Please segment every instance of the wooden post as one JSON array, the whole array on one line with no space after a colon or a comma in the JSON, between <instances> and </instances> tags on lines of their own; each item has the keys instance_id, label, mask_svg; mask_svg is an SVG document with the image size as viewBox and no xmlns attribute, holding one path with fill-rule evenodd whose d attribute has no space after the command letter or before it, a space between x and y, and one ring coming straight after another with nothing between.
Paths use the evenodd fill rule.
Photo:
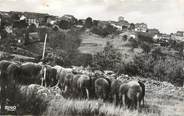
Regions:
<instances>
[{"instance_id":1,"label":"wooden post","mask_svg":"<svg viewBox=\"0 0 184 116\"><path fill-rule=\"evenodd\" d=\"M47 38L47 34L46 32L44 43L43 49L42 60L42 70L44 71L44 75L41 80L42 80L41 85L44 86L44 82L46 77L45 78L46 74L46 68L45 70L46 66L45 68L44 65L43 61L45 56L45 53L46 49L45 51L46 47Z\"/></svg>"},{"instance_id":2,"label":"wooden post","mask_svg":"<svg viewBox=\"0 0 184 116\"><path fill-rule=\"evenodd\" d=\"M45 56L45 52L47 39L47 32L45 36L43 51L42 57L42 61L43 60Z\"/></svg>"}]
</instances>

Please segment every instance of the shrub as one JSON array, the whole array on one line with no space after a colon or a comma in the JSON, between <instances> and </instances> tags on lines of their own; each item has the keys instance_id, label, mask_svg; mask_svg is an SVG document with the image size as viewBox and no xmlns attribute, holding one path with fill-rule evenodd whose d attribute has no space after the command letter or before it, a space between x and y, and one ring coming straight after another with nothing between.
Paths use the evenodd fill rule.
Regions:
<instances>
[{"instance_id":1,"label":"shrub","mask_svg":"<svg viewBox=\"0 0 184 116\"><path fill-rule=\"evenodd\" d=\"M87 17L89 18L86 18L85 25L87 28L91 28L93 24L93 21L91 17Z\"/></svg>"},{"instance_id":2,"label":"shrub","mask_svg":"<svg viewBox=\"0 0 184 116\"><path fill-rule=\"evenodd\" d=\"M127 35L123 35L122 40L127 41L128 37Z\"/></svg>"},{"instance_id":3,"label":"shrub","mask_svg":"<svg viewBox=\"0 0 184 116\"><path fill-rule=\"evenodd\" d=\"M93 60L93 64L92 64L94 68L101 70L117 70L115 69L117 66L121 61L121 55L113 46L110 42L107 42L105 47L103 51L101 52L96 53L94 56Z\"/></svg>"},{"instance_id":4,"label":"shrub","mask_svg":"<svg viewBox=\"0 0 184 116\"><path fill-rule=\"evenodd\" d=\"M138 74L145 77L150 78L161 81L167 81L173 83L175 85L179 86L183 86L184 74L184 69L183 71L184 63L183 61L184 60L169 56L158 56L156 57L152 55L143 55L135 58L134 61L136 67L138 71L137 74Z\"/></svg>"},{"instance_id":5,"label":"shrub","mask_svg":"<svg viewBox=\"0 0 184 116\"><path fill-rule=\"evenodd\" d=\"M14 56L13 56L9 53L2 53L0 56L0 60L9 60L14 58Z\"/></svg>"},{"instance_id":6,"label":"shrub","mask_svg":"<svg viewBox=\"0 0 184 116\"><path fill-rule=\"evenodd\" d=\"M71 25L69 21L65 20L61 20L59 23L59 27L63 29L67 29L71 28Z\"/></svg>"},{"instance_id":7,"label":"shrub","mask_svg":"<svg viewBox=\"0 0 184 116\"><path fill-rule=\"evenodd\" d=\"M103 37L105 37L110 34L115 34L117 31L117 29L112 26L113 25L107 24L103 27L99 26L93 26L91 30L91 32L99 35Z\"/></svg>"},{"instance_id":8,"label":"shrub","mask_svg":"<svg viewBox=\"0 0 184 116\"><path fill-rule=\"evenodd\" d=\"M48 29L49 28L44 27L40 27L39 29L38 27L38 32L40 40L40 41L44 42L45 38L45 34L49 32Z\"/></svg>"},{"instance_id":9,"label":"shrub","mask_svg":"<svg viewBox=\"0 0 184 116\"><path fill-rule=\"evenodd\" d=\"M17 86L12 86L12 83L11 86L9 85L7 90L6 88L6 99L7 99L5 103L6 106L16 106L16 110L13 112L11 112L5 111L4 114L19 115L40 115L46 110L48 102L48 100L45 100L40 97L39 97L35 94L34 93L29 95L22 94L21 89L20 91L20 86L16 85ZM26 90L26 87L25 88Z\"/></svg>"},{"instance_id":10,"label":"shrub","mask_svg":"<svg viewBox=\"0 0 184 116\"><path fill-rule=\"evenodd\" d=\"M15 36L9 34L4 38L0 39L0 47L1 51L10 52L14 51L13 50L11 46L16 45L16 43Z\"/></svg>"},{"instance_id":11,"label":"shrub","mask_svg":"<svg viewBox=\"0 0 184 116\"><path fill-rule=\"evenodd\" d=\"M140 46L143 50L145 53L149 53L151 49L151 45L150 44L145 42L141 42Z\"/></svg>"},{"instance_id":12,"label":"shrub","mask_svg":"<svg viewBox=\"0 0 184 116\"><path fill-rule=\"evenodd\" d=\"M118 66L117 64L116 71L118 74L127 74L131 76L136 75L140 74L139 73L136 66L134 62L131 62L125 63L122 61Z\"/></svg>"},{"instance_id":13,"label":"shrub","mask_svg":"<svg viewBox=\"0 0 184 116\"><path fill-rule=\"evenodd\" d=\"M76 55L76 56L72 61L72 65L81 66L82 65L86 67L86 66L91 65L92 61L92 55L90 54L86 54L80 53Z\"/></svg>"},{"instance_id":14,"label":"shrub","mask_svg":"<svg viewBox=\"0 0 184 116\"><path fill-rule=\"evenodd\" d=\"M102 30L104 29L98 26L93 26L91 29L92 34L93 33L101 36L104 37L106 36L106 33Z\"/></svg>"},{"instance_id":15,"label":"shrub","mask_svg":"<svg viewBox=\"0 0 184 116\"><path fill-rule=\"evenodd\" d=\"M129 30L135 30L135 24L131 23L129 27Z\"/></svg>"},{"instance_id":16,"label":"shrub","mask_svg":"<svg viewBox=\"0 0 184 116\"><path fill-rule=\"evenodd\" d=\"M83 25L83 23L82 19L79 19L77 23L79 25Z\"/></svg>"},{"instance_id":17,"label":"shrub","mask_svg":"<svg viewBox=\"0 0 184 116\"><path fill-rule=\"evenodd\" d=\"M79 45L80 47L81 40L79 36L80 35L80 31L78 31L71 29L71 30L65 33L66 32L59 31L55 32L57 31L52 32L52 30L49 34L49 42L48 42L51 47L53 48L53 52L59 57L64 60L63 61L63 62L65 66L71 65L73 61L77 56L79 54L78 49Z\"/></svg>"},{"instance_id":18,"label":"shrub","mask_svg":"<svg viewBox=\"0 0 184 116\"><path fill-rule=\"evenodd\" d=\"M148 34L150 33L139 32L137 33L138 39L138 41L141 42L154 43L154 41L152 35Z\"/></svg>"},{"instance_id":19,"label":"shrub","mask_svg":"<svg viewBox=\"0 0 184 116\"><path fill-rule=\"evenodd\" d=\"M97 20L93 20L93 25L96 26L98 25L99 21Z\"/></svg>"},{"instance_id":20,"label":"shrub","mask_svg":"<svg viewBox=\"0 0 184 116\"><path fill-rule=\"evenodd\" d=\"M135 47L136 49L139 45L138 42L135 38L131 37L129 38L130 46L132 47L132 51ZM124 35L126 40L127 37L128 39L127 35Z\"/></svg>"},{"instance_id":21,"label":"shrub","mask_svg":"<svg viewBox=\"0 0 184 116\"><path fill-rule=\"evenodd\" d=\"M30 26L29 24L28 31L31 32L36 32L37 30L37 28L35 24L31 24Z\"/></svg>"}]
</instances>

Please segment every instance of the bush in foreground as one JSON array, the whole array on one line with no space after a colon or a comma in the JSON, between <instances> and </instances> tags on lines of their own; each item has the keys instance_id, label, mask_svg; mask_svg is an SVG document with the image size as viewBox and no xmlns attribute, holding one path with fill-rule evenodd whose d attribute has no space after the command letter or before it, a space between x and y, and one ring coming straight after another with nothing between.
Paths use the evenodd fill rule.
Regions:
<instances>
[{"instance_id":1,"label":"bush in foreground","mask_svg":"<svg viewBox=\"0 0 184 116\"><path fill-rule=\"evenodd\" d=\"M28 91L27 86L24 87L24 89L19 89L23 87L17 86L9 86L7 90L6 88L6 99L5 106L16 106L16 110L14 111L8 111L6 110L3 114L20 115L40 115L45 111L48 106L48 99L44 99L42 98L32 91L33 92ZM4 95L3 97L5 97Z\"/></svg>"}]
</instances>

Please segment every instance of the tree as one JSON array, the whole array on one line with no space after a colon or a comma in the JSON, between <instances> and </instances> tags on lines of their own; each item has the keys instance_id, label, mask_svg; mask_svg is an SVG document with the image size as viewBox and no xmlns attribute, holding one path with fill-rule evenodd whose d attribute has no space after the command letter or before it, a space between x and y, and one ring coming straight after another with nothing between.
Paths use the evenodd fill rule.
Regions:
<instances>
[{"instance_id":1,"label":"tree","mask_svg":"<svg viewBox=\"0 0 184 116\"><path fill-rule=\"evenodd\" d=\"M79 45L80 47L81 39L79 37L80 34L81 33L75 30L71 30L67 32L66 33L61 31L53 31L49 32L48 42L50 46L51 46L58 56L62 57L64 62L64 65L68 65L67 66L72 64L74 59L76 58L79 53L78 50Z\"/></svg>"},{"instance_id":2,"label":"tree","mask_svg":"<svg viewBox=\"0 0 184 116\"><path fill-rule=\"evenodd\" d=\"M128 37L127 35L123 35L122 40L127 41Z\"/></svg>"},{"instance_id":3,"label":"tree","mask_svg":"<svg viewBox=\"0 0 184 116\"><path fill-rule=\"evenodd\" d=\"M83 23L82 19L79 19L77 23L79 24L77 25L83 25Z\"/></svg>"},{"instance_id":4,"label":"tree","mask_svg":"<svg viewBox=\"0 0 184 116\"><path fill-rule=\"evenodd\" d=\"M135 24L131 23L129 27L129 30L135 30Z\"/></svg>"},{"instance_id":5,"label":"tree","mask_svg":"<svg viewBox=\"0 0 184 116\"><path fill-rule=\"evenodd\" d=\"M19 14L17 13L15 13L11 15L11 19L14 21L21 19L20 18Z\"/></svg>"},{"instance_id":6,"label":"tree","mask_svg":"<svg viewBox=\"0 0 184 116\"><path fill-rule=\"evenodd\" d=\"M99 21L97 20L93 20L93 24L94 26L98 26Z\"/></svg>"},{"instance_id":7,"label":"tree","mask_svg":"<svg viewBox=\"0 0 184 116\"><path fill-rule=\"evenodd\" d=\"M158 57L162 56L162 54L161 47L160 46L153 48L153 50L151 52L152 55L154 59L158 58Z\"/></svg>"},{"instance_id":8,"label":"tree","mask_svg":"<svg viewBox=\"0 0 184 116\"><path fill-rule=\"evenodd\" d=\"M108 34L112 34L116 31L116 27L115 29L111 24L107 24L104 29L104 37L108 35Z\"/></svg>"},{"instance_id":9,"label":"tree","mask_svg":"<svg viewBox=\"0 0 184 116\"><path fill-rule=\"evenodd\" d=\"M60 21L59 22L59 27L63 29L67 29L71 28L71 25L69 21L67 20L62 20Z\"/></svg>"},{"instance_id":10,"label":"tree","mask_svg":"<svg viewBox=\"0 0 184 116\"><path fill-rule=\"evenodd\" d=\"M117 66L117 64L120 64L121 60L121 55L113 46L110 42L107 42L105 48L104 46L104 50L101 52L99 52L94 55L93 62L92 64L94 68L101 70L116 70Z\"/></svg>"},{"instance_id":11,"label":"tree","mask_svg":"<svg viewBox=\"0 0 184 116\"><path fill-rule=\"evenodd\" d=\"M125 31L129 28L127 26L123 25L122 28L123 31Z\"/></svg>"},{"instance_id":12,"label":"tree","mask_svg":"<svg viewBox=\"0 0 184 116\"><path fill-rule=\"evenodd\" d=\"M93 23L93 21L91 17L88 17L85 22L85 26L88 28L92 27Z\"/></svg>"},{"instance_id":13,"label":"tree","mask_svg":"<svg viewBox=\"0 0 184 116\"><path fill-rule=\"evenodd\" d=\"M36 32L36 28L37 29L35 24L31 24L28 28L28 31L31 32Z\"/></svg>"},{"instance_id":14,"label":"tree","mask_svg":"<svg viewBox=\"0 0 184 116\"><path fill-rule=\"evenodd\" d=\"M142 42L140 46L143 50L145 53L149 53L151 49L151 45L149 43L143 42Z\"/></svg>"},{"instance_id":15,"label":"tree","mask_svg":"<svg viewBox=\"0 0 184 116\"><path fill-rule=\"evenodd\" d=\"M132 37L130 37L129 41L131 45L132 49L133 52L134 48L137 48L139 45L137 40Z\"/></svg>"}]
</instances>

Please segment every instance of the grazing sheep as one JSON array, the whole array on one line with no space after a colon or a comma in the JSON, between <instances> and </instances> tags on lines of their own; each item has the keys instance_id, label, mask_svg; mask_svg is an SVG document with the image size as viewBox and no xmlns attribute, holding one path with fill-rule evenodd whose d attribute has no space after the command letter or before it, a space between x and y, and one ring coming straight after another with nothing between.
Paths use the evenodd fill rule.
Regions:
<instances>
[{"instance_id":1,"label":"grazing sheep","mask_svg":"<svg viewBox=\"0 0 184 116\"><path fill-rule=\"evenodd\" d=\"M127 83L121 85L119 91L119 95L120 95L122 99L122 103L120 104L126 105L130 108L136 108L136 106L138 110L140 105L140 100L138 99L140 99L143 92L142 88L139 83L138 81L131 81Z\"/></svg>"}]
</instances>

